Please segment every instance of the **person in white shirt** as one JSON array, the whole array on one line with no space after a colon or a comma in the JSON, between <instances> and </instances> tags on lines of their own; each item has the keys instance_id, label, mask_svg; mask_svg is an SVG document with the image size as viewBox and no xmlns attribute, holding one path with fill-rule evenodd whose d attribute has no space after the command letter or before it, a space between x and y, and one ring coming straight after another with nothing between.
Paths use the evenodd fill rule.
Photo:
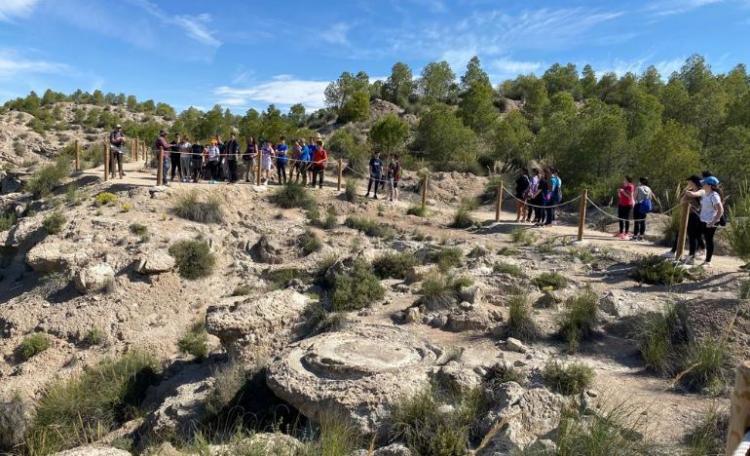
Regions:
<instances>
[{"instance_id":1,"label":"person in white shirt","mask_svg":"<svg viewBox=\"0 0 750 456\"><path fill-rule=\"evenodd\" d=\"M714 237L717 227L721 222L724 210L721 194L719 188L719 180L714 176L708 176L701 181L703 194L699 196L699 192L688 192L691 196L700 197L700 210L699 215L701 226L701 232L704 238L706 245L706 254L704 266L710 266L714 250Z\"/></svg>"}]
</instances>

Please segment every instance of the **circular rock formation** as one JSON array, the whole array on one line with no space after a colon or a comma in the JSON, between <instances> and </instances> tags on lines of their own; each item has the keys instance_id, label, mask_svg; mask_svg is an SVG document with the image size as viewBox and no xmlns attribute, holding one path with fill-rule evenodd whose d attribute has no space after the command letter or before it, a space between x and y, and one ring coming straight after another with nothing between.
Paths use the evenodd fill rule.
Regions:
<instances>
[{"instance_id":1,"label":"circular rock formation","mask_svg":"<svg viewBox=\"0 0 750 456\"><path fill-rule=\"evenodd\" d=\"M327 413L340 413L351 418L361 431L367 433L375 432L390 406L405 395L413 394L428 385L430 372L441 353L441 349L414 336L401 328L384 325L361 325L347 328L340 332L326 333L298 342L280 359L271 365L267 379L269 386L277 395L297 408L308 417L318 420Z\"/></svg>"}]
</instances>

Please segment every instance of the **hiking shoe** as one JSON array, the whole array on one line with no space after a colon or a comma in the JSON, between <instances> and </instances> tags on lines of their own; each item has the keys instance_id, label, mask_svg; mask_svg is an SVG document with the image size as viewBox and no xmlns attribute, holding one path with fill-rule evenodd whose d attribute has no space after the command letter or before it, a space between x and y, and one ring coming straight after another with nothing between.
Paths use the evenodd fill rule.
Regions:
<instances>
[{"instance_id":1,"label":"hiking shoe","mask_svg":"<svg viewBox=\"0 0 750 456\"><path fill-rule=\"evenodd\" d=\"M616 233L612 236L618 238L622 238L623 233L619 232L617 233Z\"/></svg>"},{"instance_id":2,"label":"hiking shoe","mask_svg":"<svg viewBox=\"0 0 750 456\"><path fill-rule=\"evenodd\" d=\"M691 255L687 256L683 262L685 263L683 264L690 265L694 265L695 263L695 256Z\"/></svg>"}]
</instances>

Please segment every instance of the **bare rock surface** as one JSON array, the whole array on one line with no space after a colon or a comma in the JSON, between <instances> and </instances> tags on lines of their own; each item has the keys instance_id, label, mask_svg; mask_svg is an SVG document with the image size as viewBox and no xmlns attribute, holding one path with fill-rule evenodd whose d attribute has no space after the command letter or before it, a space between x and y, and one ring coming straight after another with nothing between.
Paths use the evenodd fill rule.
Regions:
<instances>
[{"instance_id":1,"label":"bare rock surface","mask_svg":"<svg viewBox=\"0 0 750 456\"><path fill-rule=\"evenodd\" d=\"M211 445L209 449L211 456L233 456L241 454L256 454L286 456L292 456L303 453L304 447L302 442L291 436L280 433L257 433L249 437L228 445Z\"/></svg>"},{"instance_id":2,"label":"bare rock surface","mask_svg":"<svg viewBox=\"0 0 750 456\"><path fill-rule=\"evenodd\" d=\"M83 268L76 273L74 280L75 286L78 291L85 294L98 292L106 290L114 284L114 277L115 273L112 267L106 263L97 263Z\"/></svg>"},{"instance_id":3,"label":"bare rock surface","mask_svg":"<svg viewBox=\"0 0 750 456\"><path fill-rule=\"evenodd\" d=\"M138 263L136 269L139 273L148 275L151 274L157 274L171 271L175 267L176 261L165 249L158 249L160 250L155 250L148 253L141 258Z\"/></svg>"},{"instance_id":4,"label":"bare rock surface","mask_svg":"<svg viewBox=\"0 0 750 456\"><path fill-rule=\"evenodd\" d=\"M28 251L26 255L26 262L34 271L42 273L59 272L65 272L75 265L84 264L90 255L86 249L82 249L80 244L67 241L55 240L49 240L38 244Z\"/></svg>"},{"instance_id":5,"label":"bare rock surface","mask_svg":"<svg viewBox=\"0 0 750 456\"><path fill-rule=\"evenodd\" d=\"M383 325L355 325L334 333L324 333L292 345L289 351L270 366L266 382L276 395L290 403L311 419L318 420L326 410L341 413L349 417L364 432L375 432L392 404L405 395L413 394L428 384L430 370L435 364L441 352L439 348L398 327Z\"/></svg>"},{"instance_id":6,"label":"bare rock surface","mask_svg":"<svg viewBox=\"0 0 750 456\"><path fill-rule=\"evenodd\" d=\"M118 449L112 447L96 446L90 446L80 447L65 451L56 453L52 456L131 456L131 453L127 451Z\"/></svg>"}]
</instances>

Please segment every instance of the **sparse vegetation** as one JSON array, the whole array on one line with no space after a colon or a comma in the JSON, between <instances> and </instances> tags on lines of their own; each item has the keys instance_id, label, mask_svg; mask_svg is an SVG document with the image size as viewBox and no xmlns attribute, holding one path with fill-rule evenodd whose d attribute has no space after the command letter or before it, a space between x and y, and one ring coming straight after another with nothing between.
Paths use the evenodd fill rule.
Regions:
<instances>
[{"instance_id":1,"label":"sparse vegetation","mask_svg":"<svg viewBox=\"0 0 750 456\"><path fill-rule=\"evenodd\" d=\"M179 273L184 279L193 280L208 276L212 273L216 262L216 257L211 251L206 241L200 240L183 240L175 243L170 246L168 252L175 258Z\"/></svg>"},{"instance_id":2,"label":"sparse vegetation","mask_svg":"<svg viewBox=\"0 0 750 456\"><path fill-rule=\"evenodd\" d=\"M36 332L25 337L16 350L17 355L20 360L25 361L47 350L52 345L49 336L42 332Z\"/></svg>"},{"instance_id":3,"label":"sparse vegetation","mask_svg":"<svg viewBox=\"0 0 750 456\"><path fill-rule=\"evenodd\" d=\"M449 277L442 273L437 271L431 271L424 279L420 288L421 300L424 302L430 303L430 307L432 307L449 304L455 301L458 291L462 288L467 287L472 285L472 280L467 277Z\"/></svg>"},{"instance_id":4,"label":"sparse vegetation","mask_svg":"<svg viewBox=\"0 0 750 456\"><path fill-rule=\"evenodd\" d=\"M106 335L100 328L94 327L87 332L82 341L88 347L102 345L106 339Z\"/></svg>"},{"instance_id":5,"label":"sparse vegetation","mask_svg":"<svg viewBox=\"0 0 750 456\"><path fill-rule=\"evenodd\" d=\"M541 290L549 289L552 290L558 290L564 288L568 285L568 281L562 274L555 272L546 272L537 276L532 279L532 284L536 286Z\"/></svg>"},{"instance_id":6,"label":"sparse vegetation","mask_svg":"<svg viewBox=\"0 0 750 456\"><path fill-rule=\"evenodd\" d=\"M726 383L723 371L729 360L726 343L722 340L717 341L709 339L705 339L691 344L687 351L684 362L685 370L680 373L677 378L682 386L689 391L704 391L712 395L717 395L722 391Z\"/></svg>"},{"instance_id":7,"label":"sparse vegetation","mask_svg":"<svg viewBox=\"0 0 750 456\"><path fill-rule=\"evenodd\" d=\"M400 253L388 253L377 258L373 263L374 272L382 279L389 278L404 279L411 268L417 264L417 262L413 254L406 252Z\"/></svg>"},{"instance_id":8,"label":"sparse vegetation","mask_svg":"<svg viewBox=\"0 0 750 456\"><path fill-rule=\"evenodd\" d=\"M346 219L344 224L348 227L363 232L366 236L384 238L388 239L394 237L394 231L391 227L370 219L362 217L351 216Z\"/></svg>"},{"instance_id":9,"label":"sparse vegetation","mask_svg":"<svg viewBox=\"0 0 750 456\"><path fill-rule=\"evenodd\" d=\"M575 395L583 392L590 387L594 380L595 374L592 368L583 364L574 362L565 365L556 361L551 361L546 364L542 374L545 385L554 391L564 395Z\"/></svg>"},{"instance_id":10,"label":"sparse vegetation","mask_svg":"<svg viewBox=\"0 0 750 456\"><path fill-rule=\"evenodd\" d=\"M353 203L357 201L357 191L358 181L353 178L348 178L345 183L344 199L349 202Z\"/></svg>"},{"instance_id":11,"label":"sparse vegetation","mask_svg":"<svg viewBox=\"0 0 750 456\"><path fill-rule=\"evenodd\" d=\"M268 270L264 272L263 276L265 280L269 282L270 289L274 290L286 288L292 280L304 278L304 274L301 270L294 268L282 268L280 269Z\"/></svg>"},{"instance_id":12,"label":"sparse vegetation","mask_svg":"<svg viewBox=\"0 0 750 456\"><path fill-rule=\"evenodd\" d=\"M477 209L477 203L475 199L468 199L464 198L453 216L453 220L450 226L454 228L465 229L474 226L476 222L471 215L471 211Z\"/></svg>"},{"instance_id":13,"label":"sparse vegetation","mask_svg":"<svg viewBox=\"0 0 750 456\"><path fill-rule=\"evenodd\" d=\"M740 284L738 296L740 300L741 299L745 300L750 299L750 280L743 280ZM3 230L1 229L0 229L1 232Z\"/></svg>"},{"instance_id":14,"label":"sparse vegetation","mask_svg":"<svg viewBox=\"0 0 750 456\"><path fill-rule=\"evenodd\" d=\"M231 295L232 296L245 296L250 294L253 290L253 289L250 285L244 284L240 284L235 287Z\"/></svg>"},{"instance_id":15,"label":"sparse vegetation","mask_svg":"<svg viewBox=\"0 0 750 456\"><path fill-rule=\"evenodd\" d=\"M685 442L688 448L686 456L701 456L722 454L725 449L726 431L728 427L729 415L727 411L720 408L714 404L708 408L698 425L686 433L687 438Z\"/></svg>"},{"instance_id":16,"label":"sparse vegetation","mask_svg":"<svg viewBox=\"0 0 750 456\"><path fill-rule=\"evenodd\" d=\"M96 366L87 368L77 377L63 379L48 387L38 403L35 417L27 434L26 445L30 454L47 454L97 441L121 423L133 418L148 386L155 382L157 366L156 362L152 357L141 352L132 351L117 359L106 359Z\"/></svg>"},{"instance_id":17,"label":"sparse vegetation","mask_svg":"<svg viewBox=\"0 0 750 456\"><path fill-rule=\"evenodd\" d=\"M333 277L333 281L331 289L331 302L333 311L346 311L357 310L368 306L374 302L383 298L385 291L380 282L379 278L372 272L370 264L363 259L359 258L354 261L351 271L346 273L335 273Z\"/></svg>"},{"instance_id":18,"label":"sparse vegetation","mask_svg":"<svg viewBox=\"0 0 750 456\"><path fill-rule=\"evenodd\" d=\"M458 267L463 263L463 253L461 249L457 247L445 247L447 248L442 248L431 254L427 260L431 263L435 263L442 272L446 272L453 268Z\"/></svg>"},{"instance_id":19,"label":"sparse vegetation","mask_svg":"<svg viewBox=\"0 0 750 456\"><path fill-rule=\"evenodd\" d=\"M68 160L61 156L54 164L46 165L38 171L33 174L26 186L26 190L30 192L36 200L48 195L53 189L61 184L62 179L69 174L70 164Z\"/></svg>"},{"instance_id":20,"label":"sparse vegetation","mask_svg":"<svg viewBox=\"0 0 750 456\"><path fill-rule=\"evenodd\" d=\"M673 372L677 367L680 346L686 344L687 339L676 306L669 306L665 312L649 314L648 318L643 319L643 323L638 330L638 338L639 350L647 368L662 375Z\"/></svg>"},{"instance_id":21,"label":"sparse vegetation","mask_svg":"<svg viewBox=\"0 0 750 456\"><path fill-rule=\"evenodd\" d=\"M322 242L318 236L314 232L310 230L306 230L298 239L298 245L299 245L303 255L306 256L321 250L323 246Z\"/></svg>"},{"instance_id":22,"label":"sparse vegetation","mask_svg":"<svg viewBox=\"0 0 750 456\"><path fill-rule=\"evenodd\" d=\"M412 205L414 206L410 206L407 210L407 215L413 215L419 217L426 217L428 213L428 210L426 206L416 205Z\"/></svg>"},{"instance_id":23,"label":"sparse vegetation","mask_svg":"<svg viewBox=\"0 0 750 456\"><path fill-rule=\"evenodd\" d=\"M200 199L197 191L190 191L178 197L173 209L175 214L179 217L196 222L203 223L221 223L224 218L221 199L213 195L209 196L205 201Z\"/></svg>"},{"instance_id":24,"label":"sparse vegetation","mask_svg":"<svg viewBox=\"0 0 750 456\"><path fill-rule=\"evenodd\" d=\"M532 245L536 240L536 235L532 230L525 228L515 228L511 233L511 239L514 244L518 244L526 246Z\"/></svg>"},{"instance_id":25,"label":"sparse vegetation","mask_svg":"<svg viewBox=\"0 0 750 456\"><path fill-rule=\"evenodd\" d=\"M525 342L534 341L539 335L539 330L533 318L532 310L528 298L528 294L519 293L511 296L508 303L509 309L509 315L506 328L506 332L509 337L513 337Z\"/></svg>"},{"instance_id":26,"label":"sparse vegetation","mask_svg":"<svg viewBox=\"0 0 750 456\"><path fill-rule=\"evenodd\" d=\"M277 190L271 197L271 202L283 208L289 209L292 208L309 209L316 203L305 187L299 184L291 183L287 183Z\"/></svg>"},{"instance_id":27,"label":"sparse vegetation","mask_svg":"<svg viewBox=\"0 0 750 456\"><path fill-rule=\"evenodd\" d=\"M178 347L181 353L187 354L192 356L198 361L205 359L208 353L208 335L205 328L204 322L201 321L194 324L178 341Z\"/></svg>"},{"instance_id":28,"label":"sparse vegetation","mask_svg":"<svg viewBox=\"0 0 750 456\"><path fill-rule=\"evenodd\" d=\"M43 220L42 224L47 234L56 234L60 232L65 224L66 220L65 216L60 212L54 212Z\"/></svg>"},{"instance_id":29,"label":"sparse vegetation","mask_svg":"<svg viewBox=\"0 0 750 456\"><path fill-rule=\"evenodd\" d=\"M147 226L139 223L133 223L129 225L129 230L131 233L140 237L141 242L145 242L149 240L149 234Z\"/></svg>"},{"instance_id":30,"label":"sparse vegetation","mask_svg":"<svg viewBox=\"0 0 750 456\"><path fill-rule=\"evenodd\" d=\"M8 212L0 215L0 232L6 231L12 228L12 226L16 224L17 218L15 212Z\"/></svg>"},{"instance_id":31,"label":"sparse vegetation","mask_svg":"<svg viewBox=\"0 0 750 456\"><path fill-rule=\"evenodd\" d=\"M654 255L650 255L636 262L633 272L633 278L637 281L642 283L664 285L671 286L682 282L688 274L684 267L670 260Z\"/></svg>"},{"instance_id":32,"label":"sparse vegetation","mask_svg":"<svg viewBox=\"0 0 750 456\"><path fill-rule=\"evenodd\" d=\"M501 385L508 382L515 382L521 385L525 384L528 376L520 369L508 363L497 363L489 368L483 378L483 384L490 389L494 391Z\"/></svg>"},{"instance_id":33,"label":"sparse vegetation","mask_svg":"<svg viewBox=\"0 0 750 456\"><path fill-rule=\"evenodd\" d=\"M569 352L575 352L581 341L591 337L595 332L598 322L597 314L598 310L598 296L590 289L571 297L566 300L564 311L560 317L559 326L559 333L568 343Z\"/></svg>"},{"instance_id":34,"label":"sparse vegetation","mask_svg":"<svg viewBox=\"0 0 750 456\"><path fill-rule=\"evenodd\" d=\"M515 277L520 278L525 276L520 266L514 264L503 262L496 262L493 267L493 272L500 274L506 274Z\"/></svg>"},{"instance_id":35,"label":"sparse vegetation","mask_svg":"<svg viewBox=\"0 0 750 456\"><path fill-rule=\"evenodd\" d=\"M115 204L118 200L117 195L109 192L102 192L97 194L94 199L95 205L99 207L107 205L111 205Z\"/></svg>"}]
</instances>

